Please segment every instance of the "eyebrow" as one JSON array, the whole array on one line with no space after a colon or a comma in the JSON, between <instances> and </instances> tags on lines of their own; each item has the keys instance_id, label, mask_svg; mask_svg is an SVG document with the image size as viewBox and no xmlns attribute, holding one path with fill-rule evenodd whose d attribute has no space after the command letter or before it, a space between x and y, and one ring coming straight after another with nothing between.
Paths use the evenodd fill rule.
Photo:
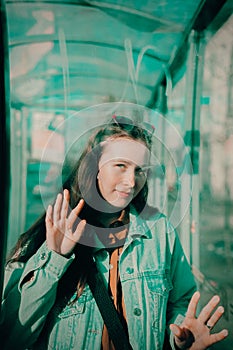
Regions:
<instances>
[{"instance_id":1,"label":"eyebrow","mask_svg":"<svg viewBox=\"0 0 233 350\"><path fill-rule=\"evenodd\" d=\"M109 161L118 162L123 162L129 164L134 163L131 161L127 160L123 158L114 158Z\"/></svg>"},{"instance_id":2,"label":"eyebrow","mask_svg":"<svg viewBox=\"0 0 233 350\"><path fill-rule=\"evenodd\" d=\"M146 169L149 168L147 169L154 167L154 165L142 164L144 165L139 165L131 161L126 160L123 158L115 158L110 161L117 162L123 162L130 165L132 164L136 164L137 166L138 167L142 169Z\"/></svg>"}]
</instances>

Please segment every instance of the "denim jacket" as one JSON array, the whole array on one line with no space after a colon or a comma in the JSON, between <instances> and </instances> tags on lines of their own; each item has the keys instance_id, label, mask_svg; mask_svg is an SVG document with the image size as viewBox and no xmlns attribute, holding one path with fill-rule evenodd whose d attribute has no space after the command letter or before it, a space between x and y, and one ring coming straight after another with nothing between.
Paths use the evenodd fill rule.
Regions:
<instances>
[{"instance_id":1,"label":"denim jacket","mask_svg":"<svg viewBox=\"0 0 233 350\"><path fill-rule=\"evenodd\" d=\"M82 294L75 302L66 304L62 309L56 299L56 293L59 280L73 261L74 257L66 258L48 249L45 242L34 255L26 263L14 262L7 265L5 273L5 283L1 315L1 341L4 350L13 349L47 349L68 350L72 349L83 350L100 350L103 326L103 320L88 285L86 285ZM169 330L169 323L180 323L184 316L190 299L196 288L193 276L176 233L167 222L166 217L157 215L147 221L130 214L130 226L128 234L119 262L119 270L126 311L128 330L130 342L134 350L161 350L163 346L165 330ZM109 273L109 256L107 250L96 250L95 258L98 268L102 272L107 284ZM27 277L34 273L33 280Z\"/></svg>"}]
</instances>

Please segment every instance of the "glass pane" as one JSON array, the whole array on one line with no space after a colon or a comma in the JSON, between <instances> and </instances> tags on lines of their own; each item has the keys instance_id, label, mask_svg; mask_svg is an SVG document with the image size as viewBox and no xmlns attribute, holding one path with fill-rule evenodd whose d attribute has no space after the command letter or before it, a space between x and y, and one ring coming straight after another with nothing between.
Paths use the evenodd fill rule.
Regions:
<instances>
[{"instance_id":1,"label":"glass pane","mask_svg":"<svg viewBox=\"0 0 233 350\"><path fill-rule=\"evenodd\" d=\"M204 64L204 76L202 97L201 104L201 143L200 166L200 243L201 269L203 281L202 288L208 298L211 294L220 294L225 311L222 322L225 327L230 329L233 321L233 307L232 303L233 295L233 183L233 111L232 107L233 87L233 82L232 78L233 70L233 17L231 17L219 31L212 37L207 42ZM225 344L216 344L213 348L219 350L232 344L233 340L232 332Z\"/></svg>"}]
</instances>

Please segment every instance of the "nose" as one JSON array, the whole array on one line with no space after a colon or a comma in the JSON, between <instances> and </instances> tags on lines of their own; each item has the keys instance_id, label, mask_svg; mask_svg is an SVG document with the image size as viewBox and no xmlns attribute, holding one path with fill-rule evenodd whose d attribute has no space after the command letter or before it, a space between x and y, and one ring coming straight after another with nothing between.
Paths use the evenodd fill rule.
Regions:
<instances>
[{"instance_id":1,"label":"nose","mask_svg":"<svg viewBox=\"0 0 233 350\"><path fill-rule=\"evenodd\" d=\"M132 169L128 169L128 171L124 174L123 183L126 186L130 188L134 188L135 184L135 171Z\"/></svg>"}]
</instances>

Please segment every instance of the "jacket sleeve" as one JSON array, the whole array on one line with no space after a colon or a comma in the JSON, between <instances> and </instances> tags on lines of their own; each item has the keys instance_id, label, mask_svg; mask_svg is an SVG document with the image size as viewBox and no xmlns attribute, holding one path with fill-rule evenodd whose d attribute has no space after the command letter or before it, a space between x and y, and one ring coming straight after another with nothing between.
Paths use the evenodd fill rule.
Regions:
<instances>
[{"instance_id":1,"label":"jacket sleeve","mask_svg":"<svg viewBox=\"0 0 233 350\"><path fill-rule=\"evenodd\" d=\"M1 342L5 350L14 348L21 349L29 348L36 340L42 329L48 314L55 302L58 282L74 259L74 256L68 259L48 249L45 242L33 256L25 264L17 262L10 263L6 266L5 275L5 279L3 297L1 310L0 327L2 338Z\"/></svg>"},{"instance_id":2,"label":"jacket sleeve","mask_svg":"<svg viewBox=\"0 0 233 350\"><path fill-rule=\"evenodd\" d=\"M171 276L173 287L171 291L170 291L167 310L167 316L168 334L170 334L170 342L173 349L174 349L174 340L169 328L169 325L173 323L177 324L181 324L183 320L185 315L191 298L197 288L190 266L187 260L177 234L174 230L173 232L169 233L173 236L172 243L170 246L172 256L171 261Z\"/></svg>"}]
</instances>

